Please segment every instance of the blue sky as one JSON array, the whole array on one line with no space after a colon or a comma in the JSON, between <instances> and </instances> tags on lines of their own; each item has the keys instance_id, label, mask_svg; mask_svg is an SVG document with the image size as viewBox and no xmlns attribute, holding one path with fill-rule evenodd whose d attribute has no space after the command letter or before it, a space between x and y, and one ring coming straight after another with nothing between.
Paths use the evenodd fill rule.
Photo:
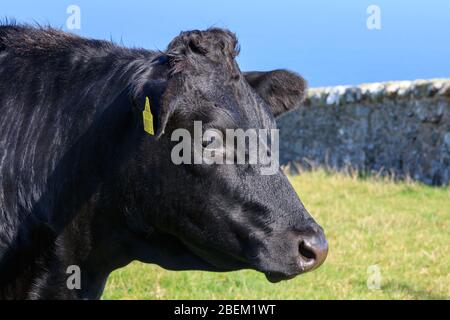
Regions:
<instances>
[{"instance_id":1,"label":"blue sky","mask_svg":"<svg viewBox=\"0 0 450 320\"><path fill-rule=\"evenodd\" d=\"M201 29L213 26L229 28L238 35L241 46L241 54L238 59L242 70L269 70L279 68L287 68L300 73L308 80L311 86L320 86L392 80L444 77L450 77L450 0L340 0L257 0L173 0L169 1L137 0L117 1L97 0L75 0L65 1L43 0L37 1L27 0L2 0L0 15L22 22L37 22L51 25L67 30L66 21L69 16L66 12L68 5L78 5L81 10L81 29L72 31L83 36L121 41L128 46L137 46L152 49L164 49L170 40L182 30ZM366 25L368 6L374 4L381 8L381 30L369 30Z\"/></svg>"}]
</instances>

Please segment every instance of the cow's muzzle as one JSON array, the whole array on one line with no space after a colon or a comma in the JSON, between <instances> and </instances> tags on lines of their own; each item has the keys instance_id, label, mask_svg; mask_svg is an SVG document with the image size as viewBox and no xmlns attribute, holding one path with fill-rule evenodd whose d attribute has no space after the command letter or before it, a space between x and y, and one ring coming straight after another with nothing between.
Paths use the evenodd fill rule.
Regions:
<instances>
[{"instance_id":1,"label":"cow's muzzle","mask_svg":"<svg viewBox=\"0 0 450 320\"><path fill-rule=\"evenodd\" d=\"M303 273L316 269L325 261L328 253L328 244L322 229L320 227L312 231L301 232L301 233L293 239L296 250L293 264L295 269L290 274L278 272L266 272L265 275L270 282L278 282L282 280L287 280L293 278L297 275Z\"/></svg>"}]
</instances>

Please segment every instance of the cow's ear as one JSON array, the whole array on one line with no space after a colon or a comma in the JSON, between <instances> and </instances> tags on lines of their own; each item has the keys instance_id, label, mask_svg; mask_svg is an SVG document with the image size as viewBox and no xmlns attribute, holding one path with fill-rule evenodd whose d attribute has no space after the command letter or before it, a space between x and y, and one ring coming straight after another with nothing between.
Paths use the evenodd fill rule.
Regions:
<instances>
[{"instance_id":1,"label":"cow's ear","mask_svg":"<svg viewBox=\"0 0 450 320\"><path fill-rule=\"evenodd\" d=\"M301 76L289 71L283 70L273 70L275 71L263 72L248 72L244 73L244 77L251 86L270 107L275 117L280 115L299 106L303 102L306 93L307 83Z\"/></svg>"},{"instance_id":2,"label":"cow's ear","mask_svg":"<svg viewBox=\"0 0 450 320\"><path fill-rule=\"evenodd\" d=\"M170 105L166 100L165 95L167 88L167 81L161 80L155 80L153 81L149 81L132 90L132 102L137 113L142 130L148 134L157 138L161 137L163 133L172 112Z\"/></svg>"}]
</instances>

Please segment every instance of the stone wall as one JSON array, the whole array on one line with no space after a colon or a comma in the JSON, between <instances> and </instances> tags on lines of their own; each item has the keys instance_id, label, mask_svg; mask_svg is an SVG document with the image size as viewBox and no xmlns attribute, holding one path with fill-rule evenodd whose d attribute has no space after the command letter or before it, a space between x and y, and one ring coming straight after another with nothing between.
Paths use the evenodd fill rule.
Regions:
<instances>
[{"instance_id":1,"label":"stone wall","mask_svg":"<svg viewBox=\"0 0 450 320\"><path fill-rule=\"evenodd\" d=\"M438 79L367 84L354 87L344 86L310 89L304 105L300 108L283 115L277 119L280 130L280 160L282 164L289 164L308 168L312 164L341 169L350 167L365 172L388 173L398 177L410 177L428 184L441 185L450 183L450 79Z\"/></svg>"}]
</instances>

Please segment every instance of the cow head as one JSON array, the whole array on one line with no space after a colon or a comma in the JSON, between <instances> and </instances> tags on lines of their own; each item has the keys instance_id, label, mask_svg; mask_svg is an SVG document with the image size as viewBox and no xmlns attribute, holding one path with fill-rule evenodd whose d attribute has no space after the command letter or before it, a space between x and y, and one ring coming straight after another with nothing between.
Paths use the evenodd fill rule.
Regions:
<instances>
[{"instance_id":1,"label":"cow head","mask_svg":"<svg viewBox=\"0 0 450 320\"><path fill-rule=\"evenodd\" d=\"M138 121L137 137L141 142L134 166L128 173L133 184L127 192L132 194L128 208L136 208L128 214L130 225L146 235L148 246L142 245L138 259L158 264L171 270L194 269L222 271L250 268L264 272L270 281L286 279L315 268L325 260L328 248L322 228L315 222L303 205L286 177L278 167L273 174L261 174L262 163L227 164L187 163L176 164L172 159L174 149L180 141L173 141L173 134L178 128L195 136L195 121L201 121L202 130L212 129L226 137L226 129L276 129L274 117L300 104L305 94L305 82L299 75L286 71L241 73L235 59L238 52L235 35L223 29L210 29L206 31L184 32L173 40L165 51L153 61L153 76L136 84L133 95L137 119L141 116L147 97L151 106L155 135L148 135ZM206 149L218 154L236 154L236 150L224 144L214 144L214 139L202 141L200 149L192 142L192 153Z\"/></svg>"}]
</instances>

